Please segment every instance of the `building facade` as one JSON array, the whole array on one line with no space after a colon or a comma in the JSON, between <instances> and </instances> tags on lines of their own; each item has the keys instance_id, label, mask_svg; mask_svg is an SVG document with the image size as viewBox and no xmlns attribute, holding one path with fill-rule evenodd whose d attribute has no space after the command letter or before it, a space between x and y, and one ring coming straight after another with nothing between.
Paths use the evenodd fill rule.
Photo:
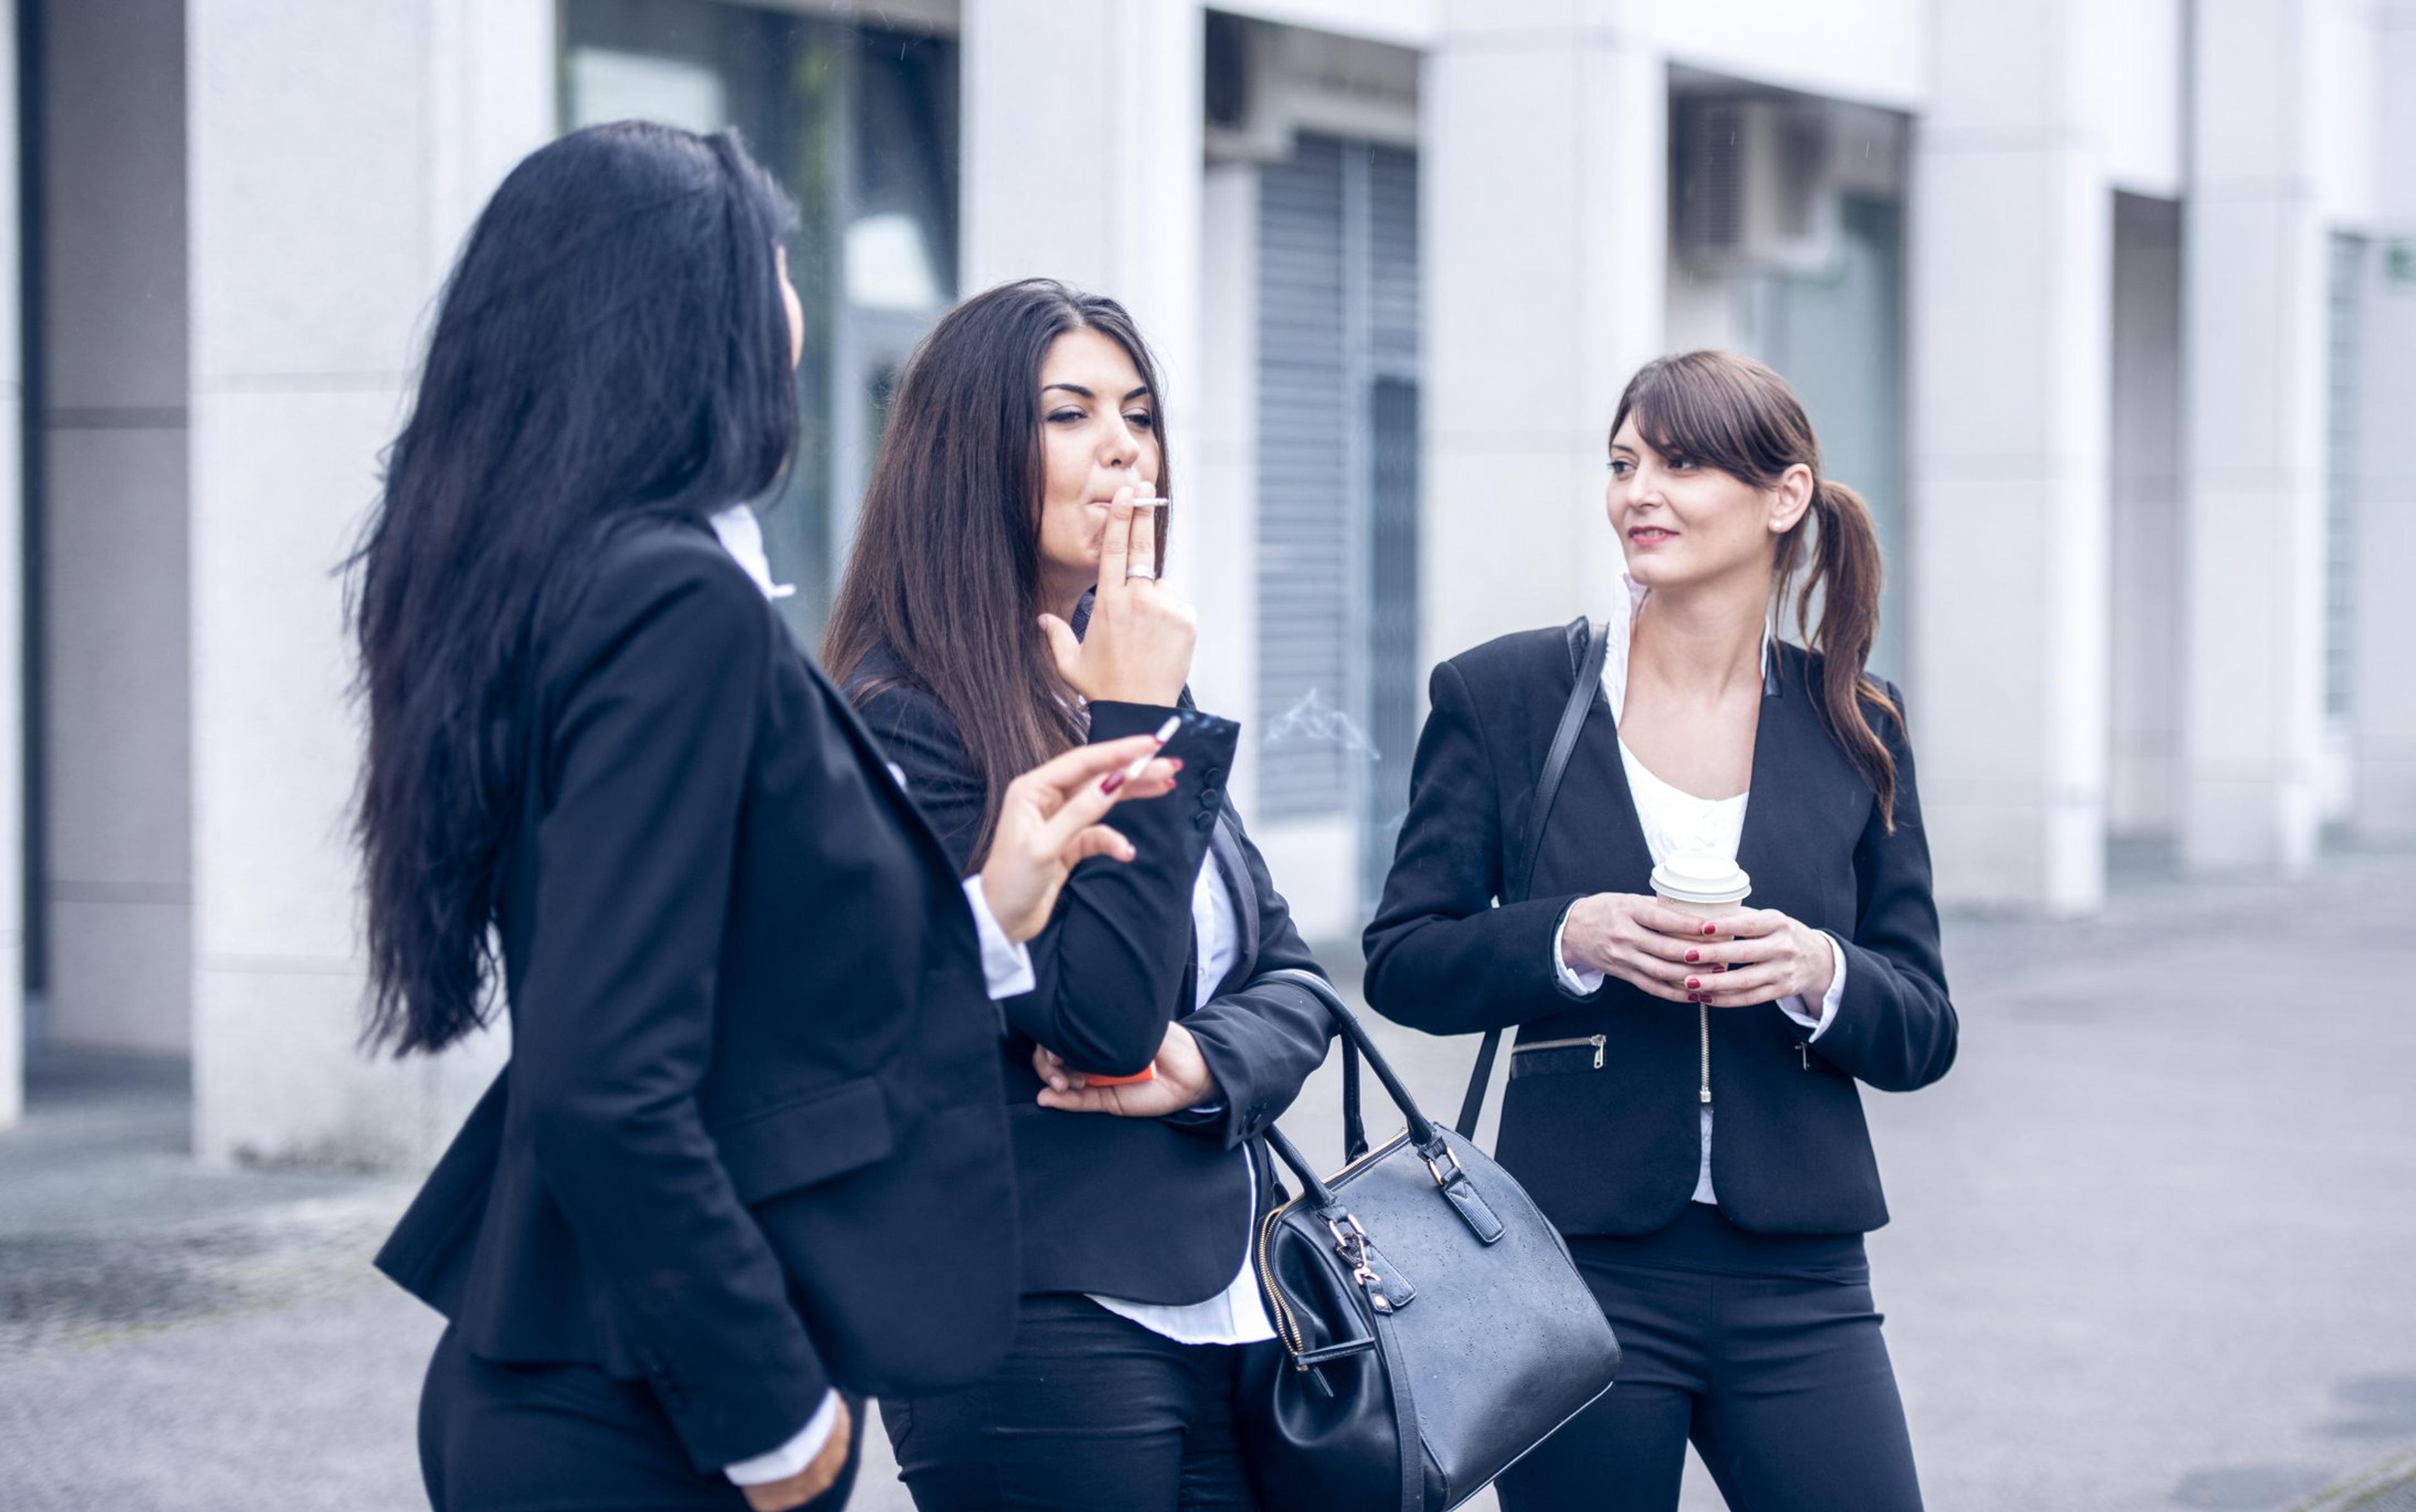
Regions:
<instances>
[{"instance_id":1,"label":"building facade","mask_svg":"<svg viewBox=\"0 0 2416 1512\"><path fill-rule=\"evenodd\" d=\"M497 1036L432 1061L379 1066L356 1049L361 968L346 810L358 743L336 569L357 534L446 262L483 198L515 159L564 129L633 115L743 131L805 211L790 257L808 308L804 456L764 518L795 628L817 634L899 364L954 300L1005 279L1045 273L1124 299L1163 360L1178 475L1173 573L1202 612L1198 696L1252 731L1231 786L1307 930L1348 942L1371 904L1402 810L1428 666L1488 636L1611 607L1620 553L1601 516L1605 425L1626 377L1660 351L1719 344L1772 361L1804 394L1835 475L1874 504L1891 569L1878 668L1906 689L1941 896L1950 905L2066 914L2090 911L2132 855L2207 872L2303 870L2327 835L2416 839L2416 679L2393 659L2393 597L2416 552L2416 473L2394 446L2416 411L2416 0L12 0L0 287L0 1113L14 1116L27 1046L183 1056L193 1067L196 1155L216 1161L409 1165L438 1149L503 1054Z\"/></svg>"}]
</instances>

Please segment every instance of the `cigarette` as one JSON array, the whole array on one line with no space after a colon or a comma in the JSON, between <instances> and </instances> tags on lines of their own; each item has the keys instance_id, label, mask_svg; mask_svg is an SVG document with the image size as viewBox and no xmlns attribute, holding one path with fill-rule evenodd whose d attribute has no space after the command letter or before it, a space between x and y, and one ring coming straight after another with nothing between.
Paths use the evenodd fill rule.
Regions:
<instances>
[{"instance_id":1,"label":"cigarette","mask_svg":"<svg viewBox=\"0 0 2416 1512\"><path fill-rule=\"evenodd\" d=\"M1168 504L1169 500L1163 496L1137 497L1131 501L1134 508L1152 507Z\"/></svg>"},{"instance_id":2,"label":"cigarette","mask_svg":"<svg viewBox=\"0 0 2416 1512\"><path fill-rule=\"evenodd\" d=\"M1170 742L1180 727L1180 716L1169 718L1154 735L1155 748L1137 758L1124 769L1118 780L1118 786L1138 779L1166 744Z\"/></svg>"}]
</instances>

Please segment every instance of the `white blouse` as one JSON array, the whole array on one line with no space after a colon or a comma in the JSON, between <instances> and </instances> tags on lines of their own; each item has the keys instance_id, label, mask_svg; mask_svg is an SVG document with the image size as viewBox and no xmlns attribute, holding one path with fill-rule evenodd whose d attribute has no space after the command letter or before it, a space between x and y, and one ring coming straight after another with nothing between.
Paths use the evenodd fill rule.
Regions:
<instances>
[{"instance_id":1,"label":"white blouse","mask_svg":"<svg viewBox=\"0 0 2416 1512\"><path fill-rule=\"evenodd\" d=\"M1735 861L1750 794L1706 799L1673 786L1647 768L1622 738L1620 755L1640 826L1654 865L1680 851L1708 851ZM1630 612L1607 621L1608 646L1602 684L1615 723L1623 717L1635 612L1640 609L1649 590L1623 572ZM1835 967L1828 991L1817 1001L1799 994L1777 1005L1791 1021L1811 1031L1806 1043L1816 1042L1834 1021L1846 986L1847 964L1844 947L1831 936ZM1553 940L1555 972L1562 988L1575 995L1591 995L1604 984L1604 973L1571 969L1561 950L1565 919ZM1699 1107L1699 1175L1692 1201L1716 1204L1710 1168L1714 1110L1708 1102ZM1762 673L1767 675L1771 635L1766 627L1761 652Z\"/></svg>"}]
</instances>

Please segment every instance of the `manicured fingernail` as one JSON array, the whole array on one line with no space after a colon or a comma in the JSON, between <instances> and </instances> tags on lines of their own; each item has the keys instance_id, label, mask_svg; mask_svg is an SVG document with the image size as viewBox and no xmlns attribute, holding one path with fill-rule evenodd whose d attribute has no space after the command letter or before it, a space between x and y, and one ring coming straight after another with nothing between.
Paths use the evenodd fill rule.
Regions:
<instances>
[{"instance_id":1,"label":"manicured fingernail","mask_svg":"<svg viewBox=\"0 0 2416 1512\"><path fill-rule=\"evenodd\" d=\"M1686 986L1691 990L1699 989L1701 985L1699 977L1690 976L1686 980Z\"/></svg>"},{"instance_id":2,"label":"manicured fingernail","mask_svg":"<svg viewBox=\"0 0 2416 1512\"><path fill-rule=\"evenodd\" d=\"M1183 770L1185 764L1184 759L1178 758L1169 758L1168 761L1171 771L1176 772Z\"/></svg>"},{"instance_id":3,"label":"manicured fingernail","mask_svg":"<svg viewBox=\"0 0 2416 1512\"><path fill-rule=\"evenodd\" d=\"M1702 927L1702 933L1706 936L1715 935L1717 931L1715 925L1707 922Z\"/></svg>"},{"instance_id":4,"label":"manicured fingernail","mask_svg":"<svg viewBox=\"0 0 2416 1512\"><path fill-rule=\"evenodd\" d=\"M1112 794L1118 791L1125 780L1124 774L1120 771L1109 775L1101 783L1101 791L1103 794Z\"/></svg>"},{"instance_id":5,"label":"manicured fingernail","mask_svg":"<svg viewBox=\"0 0 2416 1512\"><path fill-rule=\"evenodd\" d=\"M1700 953L1699 949L1691 948L1684 953L1684 960L1689 963L1694 963L1699 961L1700 958Z\"/></svg>"},{"instance_id":6,"label":"manicured fingernail","mask_svg":"<svg viewBox=\"0 0 2416 1512\"><path fill-rule=\"evenodd\" d=\"M1688 995L1688 1001L1695 1003L1700 1003L1703 1001L1702 996L1699 992L1690 992Z\"/></svg>"}]
</instances>

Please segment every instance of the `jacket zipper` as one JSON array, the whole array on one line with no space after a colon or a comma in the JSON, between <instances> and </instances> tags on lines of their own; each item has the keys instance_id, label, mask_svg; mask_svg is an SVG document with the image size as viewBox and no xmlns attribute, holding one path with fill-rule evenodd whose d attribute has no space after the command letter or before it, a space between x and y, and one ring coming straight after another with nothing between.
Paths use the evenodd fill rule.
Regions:
<instances>
[{"instance_id":1,"label":"jacket zipper","mask_svg":"<svg viewBox=\"0 0 2416 1512\"><path fill-rule=\"evenodd\" d=\"M1600 1034L1591 1036L1521 1043L1514 1047L1513 1055L1554 1050L1590 1047L1593 1050L1593 1068L1598 1070L1604 1068L1607 1036Z\"/></svg>"},{"instance_id":2,"label":"jacket zipper","mask_svg":"<svg viewBox=\"0 0 2416 1512\"><path fill-rule=\"evenodd\" d=\"M1699 1005L1700 1041L1700 1067L1699 1102L1704 1105L1712 1104L1713 1098L1710 1078L1710 1048L1708 1005Z\"/></svg>"}]
</instances>

